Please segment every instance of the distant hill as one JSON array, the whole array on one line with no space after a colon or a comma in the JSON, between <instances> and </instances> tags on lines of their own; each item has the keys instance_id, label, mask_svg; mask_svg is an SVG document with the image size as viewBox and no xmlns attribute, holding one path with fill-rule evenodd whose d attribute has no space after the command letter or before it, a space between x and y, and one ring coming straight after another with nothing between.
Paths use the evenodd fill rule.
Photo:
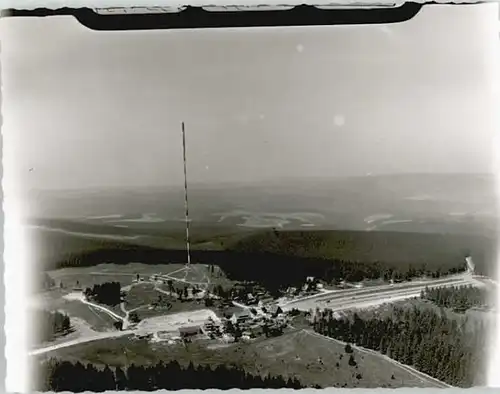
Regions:
<instances>
[{"instance_id":1,"label":"distant hill","mask_svg":"<svg viewBox=\"0 0 500 394\"><path fill-rule=\"evenodd\" d=\"M335 260L366 264L382 264L402 269L424 265L430 269L456 267L465 268L465 256L471 253L479 271L489 274L492 269L489 262L494 262L495 238L447 234L426 234L394 232L326 231L277 231L225 232L213 233L206 229L204 233L195 235L192 240L192 261L197 263L218 264L227 268L242 267L246 270L274 270L273 265L281 269L318 264L318 268ZM29 232L29 239L36 256L35 264L42 270L66 266L85 266L111 262L118 264L133 262L142 262L146 264L185 263L186 257L184 232L172 232L167 235L144 236L137 238L105 238L97 233L91 236L32 228ZM68 227L74 229L78 224L72 223ZM60 220L59 228L64 226Z\"/></svg>"},{"instance_id":2,"label":"distant hill","mask_svg":"<svg viewBox=\"0 0 500 394\"><path fill-rule=\"evenodd\" d=\"M402 268L422 264L435 267L462 267L464 256L470 252L480 272L491 273L497 237L496 195L492 176L468 174L405 174L327 179L288 179L250 184L191 185L189 193L191 238L193 261L224 265L228 270L238 266L237 275L252 276L252 270L269 270L277 278L281 271L296 269L300 275L307 271L321 274L332 260L363 264L381 263ZM40 268L97 264L108 261L124 264L131 261L150 263L185 262L185 235L184 196L182 188L153 188L137 190L112 190L45 192L34 195L28 213L30 243L36 255L36 263Z\"/></svg>"},{"instance_id":3,"label":"distant hill","mask_svg":"<svg viewBox=\"0 0 500 394\"><path fill-rule=\"evenodd\" d=\"M490 261L493 262L496 240L491 238L461 235L387 232L331 231L277 231L254 234L239 240L228 246L227 249L244 253L262 253L309 258L336 259L368 263L382 262L398 266L418 265L425 264L429 266L450 266L458 264L465 264L465 256L471 254L482 268Z\"/></svg>"},{"instance_id":4,"label":"distant hill","mask_svg":"<svg viewBox=\"0 0 500 394\"><path fill-rule=\"evenodd\" d=\"M194 226L210 228L230 228L234 231L245 229L253 230L277 228L288 230L314 229L319 230L399 231L404 232L465 234L488 236L497 231L496 195L493 176L470 174L402 174L326 179L286 179L247 184L243 183L202 185L192 184L189 190L190 217ZM138 231L159 232L180 230L184 224L184 192L182 187L168 189L157 187L137 190L110 190L51 192L38 192L30 197L26 211L29 218L69 219L110 226L125 226ZM149 221L143 216L153 214Z\"/></svg>"}]
</instances>

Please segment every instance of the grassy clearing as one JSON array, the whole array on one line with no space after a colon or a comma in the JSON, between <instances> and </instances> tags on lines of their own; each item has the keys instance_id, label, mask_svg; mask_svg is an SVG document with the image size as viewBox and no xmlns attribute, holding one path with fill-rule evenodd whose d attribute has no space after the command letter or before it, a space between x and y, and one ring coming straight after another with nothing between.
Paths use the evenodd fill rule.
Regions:
<instances>
[{"instance_id":1,"label":"grassy clearing","mask_svg":"<svg viewBox=\"0 0 500 394\"><path fill-rule=\"evenodd\" d=\"M130 263L125 265L109 264L108 263L95 266L85 267L65 268L48 271L49 276L55 280L58 287L61 280L66 288L72 288L76 286L78 280L80 287L90 287L96 284L100 284L111 281L118 281L124 286L130 285L136 278L137 273L142 277L150 278L148 277L155 274L165 274L175 271L184 267L184 264L168 264L150 265L139 263Z\"/></svg>"},{"instance_id":2,"label":"grassy clearing","mask_svg":"<svg viewBox=\"0 0 500 394\"><path fill-rule=\"evenodd\" d=\"M114 330L113 323L116 321L106 313L75 300L67 300L62 297L69 292L61 289L55 289L33 297L35 309L42 308L49 311L54 311L58 310L67 314L72 318L78 318L83 320L88 323L90 327L97 331L103 331ZM118 306L114 307L107 307L120 315L124 315Z\"/></svg>"},{"instance_id":3,"label":"grassy clearing","mask_svg":"<svg viewBox=\"0 0 500 394\"><path fill-rule=\"evenodd\" d=\"M162 344L149 344L146 340L125 338L83 344L69 349L59 349L56 356L66 359L116 366L126 366L132 362L142 364L151 365L161 360L165 362L176 360L183 364L191 362L209 365L235 363L254 373L265 374L284 374L288 376L297 376L303 383L311 385L319 384L323 387L355 387L364 388L387 387L391 388L402 387L432 387L425 382L397 366L375 355L365 354L354 350L354 357L358 366L349 366L349 354L345 353L344 346L324 338L314 336L302 330L298 330L276 338L258 340L250 344L238 344L211 350L201 343L193 343L186 346L181 345L169 346Z\"/></svg>"},{"instance_id":4,"label":"grassy clearing","mask_svg":"<svg viewBox=\"0 0 500 394\"><path fill-rule=\"evenodd\" d=\"M43 293L44 302L50 310L60 309L64 310L71 316L78 317L86 321L97 330L112 329L114 320L105 313L75 301L71 302L65 301L62 297L69 292L73 291L78 282L80 288L91 287L96 284L100 284L111 281L119 281L123 287L131 285L136 278L137 274L146 279L155 274L164 274L177 271L184 268L183 264L148 265L139 263L132 263L125 265L105 264L89 267L65 268L47 272L55 280L57 285L63 282L65 289L58 288L48 292ZM140 319L166 314L198 309L204 306L203 301L199 302L195 301L181 302L162 294L163 297L168 299L171 304L170 308L162 308L148 309L147 306L157 301L161 293L155 290L153 284L145 282L133 286L125 293L126 310L142 307L138 312ZM208 274L208 267L204 265L198 265L188 272L188 280L201 282L206 280L203 275ZM106 307L119 315L125 316L119 305ZM223 283L230 287L229 281L220 275L213 281L218 284ZM176 277L183 278L186 271L174 273ZM182 283L174 281L174 287L185 287ZM168 290L168 285L160 285L162 289Z\"/></svg>"},{"instance_id":5,"label":"grassy clearing","mask_svg":"<svg viewBox=\"0 0 500 394\"><path fill-rule=\"evenodd\" d=\"M104 312L84 304L78 301L65 301L59 308L64 311L71 317L77 317L87 322L94 330L99 331L104 331L115 330L113 325L115 321L113 318Z\"/></svg>"},{"instance_id":6,"label":"grassy clearing","mask_svg":"<svg viewBox=\"0 0 500 394\"><path fill-rule=\"evenodd\" d=\"M289 376L297 375L308 384L318 384L324 387L360 387L364 388L387 387L391 388L400 387L429 387L429 385L400 368L377 356L354 351L353 355L357 365L349 366L349 354L346 354L343 345L301 330L291 334L253 344L249 349L245 351L248 367L252 366L252 359L256 360L253 364L257 371L268 371L272 373L283 371Z\"/></svg>"},{"instance_id":7,"label":"grassy clearing","mask_svg":"<svg viewBox=\"0 0 500 394\"><path fill-rule=\"evenodd\" d=\"M121 270L117 268L109 274L105 268L109 264L103 264L102 266L83 268L67 268L50 271L48 272L49 276L55 280L57 287L62 282L66 289L72 289L76 287L84 288L91 287L96 284L100 284L112 281L118 281L124 286L132 283L133 275L128 275Z\"/></svg>"},{"instance_id":8,"label":"grassy clearing","mask_svg":"<svg viewBox=\"0 0 500 394\"><path fill-rule=\"evenodd\" d=\"M128 291L124 299L126 309L129 310L148 305L154 302L158 301L159 295L162 294L155 290L154 285L150 283L142 283L134 286Z\"/></svg>"},{"instance_id":9,"label":"grassy clearing","mask_svg":"<svg viewBox=\"0 0 500 394\"><path fill-rule=\"evenodd\" d=\"M208 265L200 264L195 265L197 266L192 266L191 269L188 269L185 278L185 280L195 282L206 282L208 278L210 278L209 266Z\"/></svg>"}]
</instances>

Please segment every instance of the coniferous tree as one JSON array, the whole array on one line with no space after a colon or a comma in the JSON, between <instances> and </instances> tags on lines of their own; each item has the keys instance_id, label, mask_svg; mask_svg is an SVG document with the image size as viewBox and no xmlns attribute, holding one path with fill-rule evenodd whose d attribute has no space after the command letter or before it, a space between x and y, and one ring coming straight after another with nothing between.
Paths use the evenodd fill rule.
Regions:
<instances>
[{"instance_id":1,"label":"coniferous tree","mask_svg":"<svg viewBox=\"0 0 500 394\"><path fill-rule=\"evenodd\" d=\"M413 366L419 370L453 385L459 384L463 387L470 387L474 382L474 374L470 371L471 365L477 366L481 364L481 355L485 353L488 345L485 336L486 329L485 325L479 325L473 330L461 330L457 322L448 318L446 314L431 310L419 310L418 308L404 309L393 307L391 316L383 318L360 319L358 315L354 315L352 320L346 317L339 319L331 319L331 311L326 310L316 313L314 328L316 332L347 342L352 342L380 352L402 363ZM350 366L355 364L353 356L349 361ZM345 346L348 353L350 344Z\"/></svg>"},{"instance_id":2,"label":"coniferous tree","mask_svg":"<svg viewBox=\"0 0 500 394\"><path fill-rule=\"evenodd\" d=\"M128 386L127 378L122 368L116 366L115 371L115 375L116 389L117 391L121 391L125 390Z\"/></svg>"},{"instance_id":3,"label":"coniferous tree","mask_svg":"<svg viewBox=\"0 0 500 394\"><path fill-rule=\"evenodd\" d=\"M201 389L216 388L220 389L239 388L303 388L297 379L287 380L280 376L267 376L264 380L258 375L252 375L236 366L227 366L219 365L213 369L208 366L197 366L191 363L187 366L181 367L178 362L174 361L167 364L160 362L155 365L145 366L131 364L125 373L120 367L113 370L107 366L100 370L90 363L85 366L79 363L73 364L66 361L51 360L43 364L42 373L46 375L39 380L37 390L44 391L61 391L80 392L85 391L102 392L108 390L133 390L152 391L162 389L172 390L187 389Z\"/></svg>"}]
</instances>

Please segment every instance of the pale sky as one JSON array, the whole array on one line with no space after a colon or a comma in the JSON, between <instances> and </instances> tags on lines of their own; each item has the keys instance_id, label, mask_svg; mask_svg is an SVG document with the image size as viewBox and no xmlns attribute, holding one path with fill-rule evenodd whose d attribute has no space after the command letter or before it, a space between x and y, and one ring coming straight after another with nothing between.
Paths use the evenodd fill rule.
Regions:
<instances>
[{"instance_id":1,"label":"pale sky","mask_svg":"<svg viewBox=\"0 0 500 394\"><path fill-rule=\"evenodd\" d=\"M500 108L490 86L498 71L493 61L491 33L495 30L494 43L498 45L497 18L487 5L426 7L412 21L386 26L271 28L259 29L104 32L90 31L70 17L4 19L1 23L5 171L24 188L76 188L181 184L183 179L180 122L186 122L189 181L198 182L256 181L269 178L317 176L321 177L410 172L492 172L492 144L496 126L492 114Z\"/></svg>"}]
</instances>

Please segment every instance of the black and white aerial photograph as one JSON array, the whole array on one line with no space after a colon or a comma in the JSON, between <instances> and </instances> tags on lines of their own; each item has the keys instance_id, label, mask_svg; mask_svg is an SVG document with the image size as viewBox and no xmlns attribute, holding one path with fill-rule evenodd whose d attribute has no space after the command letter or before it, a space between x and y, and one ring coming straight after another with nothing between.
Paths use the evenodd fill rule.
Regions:
<instances>
[{"instance_id":1,"label":"black and white aerial photograph","mask_svg":"<svg viewBox=\"0 0 500 394\"><path fill-rule=\"evenodd\" d=\"M265 27L127 31L94 31L68 16L6 18L1 24L5 173L12 185L6 192L19 201L31 274L27 307L30 330L28 353L32 391L51 392L257 388L436 388L488 386L496 377L491 375L492 335L496 319L497 205L494 146L498 125L494 116L499 107L494 84L497 78L498 12L493 4L462 5L427 5L407 22L350 26Z\"/></svg>"}]
</instances>

